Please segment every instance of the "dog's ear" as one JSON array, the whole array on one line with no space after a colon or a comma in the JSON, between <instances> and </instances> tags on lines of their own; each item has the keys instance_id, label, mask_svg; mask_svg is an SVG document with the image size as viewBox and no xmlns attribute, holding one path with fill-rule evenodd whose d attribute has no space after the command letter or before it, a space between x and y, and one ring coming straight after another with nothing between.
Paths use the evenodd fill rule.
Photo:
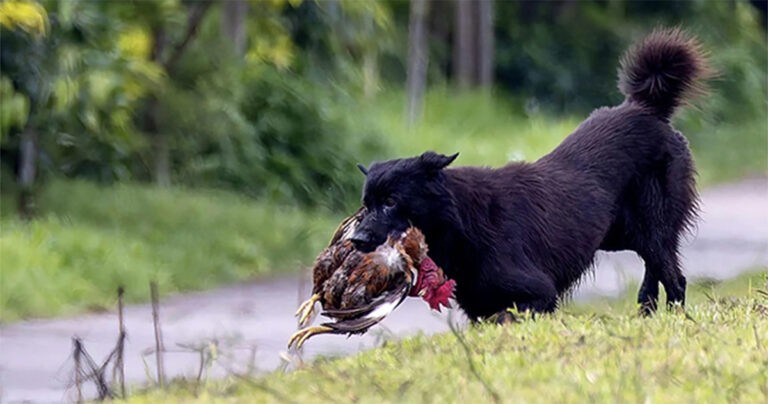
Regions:
<instances>
[{"instance_id":1,"label":"dog's ear","mask_svg":"<svg viewBox=\"0 0 768 404\"><path fill-rule=\"evenodd\" d=\"M446 167L449 165L458 157L459 153L453 154L455 155L448 156L431 151L427 151L420 156L419 159L420 164L425 168L431 171L437 171Z\"/></svg>"},{"instance_id":2,"label":"dog's ear","mask_svg":"<svg viewBox=\"0 0 768 404\"><path fill-rule=\"evenodd\" d=\"M363 164L359 163L358 162L357 166L360 171L366 176L368 175L368 170Z\"/></svg>"}]
</instances>

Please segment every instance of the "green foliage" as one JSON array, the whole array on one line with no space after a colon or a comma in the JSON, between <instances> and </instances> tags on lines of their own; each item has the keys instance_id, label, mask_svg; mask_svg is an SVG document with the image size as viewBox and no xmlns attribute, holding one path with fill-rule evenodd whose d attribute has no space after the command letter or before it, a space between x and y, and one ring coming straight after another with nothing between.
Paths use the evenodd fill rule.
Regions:
<instances>
[{"instance_id":1,"label":"green foliage","mask_svg":"<svg viewBox=\"0 0 768 404\"><path fill-rule=\"evenodd\" d=\"M185 402L283 402L288 399L300 402L467 402L490 401L495 394L503 402L541 402L543 397L552 402L759 402L768 399L768 336L768 299L765 290L765 272L749 276L751 288L743 287L728 294L717 287L697 296L684 313L662 311L650 318L638 317L632 307L602 314L561 312L504 326L487 324L471 327L457 335L450 333L433 336L416 336L347 358L316 361L289 374L275 373L252 379L232 379L209 383L202 391L179 385L166 392L156 390L128 401L135 403L164 401Z\"/></svg>"},{"instance_id":2,"label":"green foliage","mask_svg":"<svg viewBox=\"0 0 768 404\"><path fill-rule=\"evenodd\" d=\"M622 99L615 87L617 62L627 47L657 26L679 26L697 36L708 50L715 66L720 69L721 75L713 85L715 97L724 97L711 105L707 112L728 120L735 120L745 116L766 119L765 97L757 96L767 92L765 28L760 25L758 11L746 1L718 2L700 1L678 2L586 1L581 2L500 2L498 6L496 40L497 47L496 73L499 87L509 94L527 99L531 108L543 108L556 111L587 112L595 107L613 104Z\"/></svg>"},{"instance_id":3,"label":"green foliage","mask_svg":"<svg viewBox=\"0 0 768 404\"><path fill-rule=\"evenodd\" d=\"M377 152L380 148L377 142L376 132L365 128L353 132L347 119L339 115L342 105L348 105L353 109L352 103L342 91L332 92L305 80L270 69L262 69L258 77L246 84L247 92L242 108L245 118L253 125L255 145L262 155L245 161L256 174L251 177L243 178L236 188L246 190L256 195L265 195L275 199L298 201L306 205L325 204L333 208L350 207L356 201L361 177L353 166L359 159ZM335 95L334 102L328 102L327 95Z\"/></svg>"},{"instance_id":4,"label":"green foliage","mask_svg":"<svg viewBox=\"0 0 768 404\"><path fill-rule=\"evenodd\" d=\"M130 184L102 187L79 181L54 181L42 193L39 204L44 214L32 223L24 223L5 213L0 221L0 255L2 262L0 269L0 320L9 321L32 316L47 316L108 307L112 304L117 286L123 285L130 303L147 300L147 282L156 278L164 292L194 290L275 273L295 271L310 263L327 241L328 236L340 218L321 211L304 211L289 207L250 201L224 192L150 189ZM8 210L9 204L3 199L2 208Z\"/></svg>"},{"instance_id":5,"label":"green foliage","mask_svg":"<svg viewBox=\"0 0 768 404\"><path fill-rule=\"evenodd\" d=\"M14 91L12 83L7 77L0 77L0 99L4 100L0 106L0 144L2 144L5 137L8 135L12 128L23 128L27 121L29 113L29 101L27 97Z\"/></svg>"},{"instance_id":6,"label":"green foliage","mask_svg":"<svg viewBox=\"0 0 768 404\"><path fill-rule=\"evenodd\" d=\"M1 145L14 154L17 146L17 134L26 128L35 131L39 136L39 147L45 150L48 164L42 167L51 171L102 179L127 178L130 171L125 160L143 145L133 126L132 117L142 86L158 85L162 75L157 68L118 49L117 33L124 23L111 21L117 16L117 9L106 7L102 3L85 1L45 2L46 9L53 14L49 25L46 14L47 35L43 36L29 33L24 30L2 30L2 78L11 82L15 93L30 101L28 119L16 111L13 119L20 124L13 125Z\"/></svg>"},{"instance_id":7,"label":"green foliage","mask_svg":"<svg viewBox=\"0 0 768 404\"><path fill-rule=\"evenodd\" d=\"M148 181L156 173L157 138L167 139L173 182L189 186L224 188L285 203L348 209L358 197L353 162L433 149L462 151L462 161L500 164L510 159L536 157L555 145L577 118L553 119L543 111L565 111L580 118L595 106L617 103L621 98L615 87L616 62L624 48L657 25L679 25L699 36L721 72L710 95L696 104L702 109L683 115L678 122L704 160L703 177L724 180L745 171L730 167L749 166L749 171L762 170L763 142L754 141L764 133L766 119L765 33L754 7L744 0L711 3L704 1L653 3L610 1L558 2L498 2L495 23L497 97L487 99L475 94L458 96L453 90L434 85L450 80L452 17L451 7L430 8L430 81L433 87L424 122L414 129L400 125L404 98L391 96L402 87L406 62L408 2L249 1L248 18L244 18L245 55L236 55L224 31L223 2L214 2L191 32L188 23L199 2L176 1L110 2L45 0L0 2L2 73L2 146L5 168L18 161L18 134L24 130L35 131L43 157L38 171L108 182L119 180ZM173 67L167 64L177 48L182 50ZM381 87L390 91L373 99Z\"/></svg>"},{"instance_id":8,"label":"green foliage","mask_svg":"<svg viewBox=\"0 0 768 404\"><path fill-rule=\"evenodd\" d=\"M375 63L379 55L397 50L399 46L398 42L404 43L404 37L397 32L405 29L402 25L396 26L393 19L392 2L373 1L342 0L338 2L323 2L305 1L300 6L286 9L283 16L290 30L292 41L299 50L296 59L295 67L304 74L316 80L332 80L357 94L366 87L366 81L374 78L366 76L365 58L370 57ZM396 42L395 37L403 40Z\"/></svg>"},{"instance_id":9,"label":"green foliage","mask_svg":"<svg viewBox=\"0 0 768 404\"><path fill-rule=\"evenodd\" d=\"M46 10L36 2L24 0L16 0L14 1L5 1L0 4L0 25L11 30L19 30L35 36L45 36L48 30L48 20Z\"/></svg>"}]
</instances>

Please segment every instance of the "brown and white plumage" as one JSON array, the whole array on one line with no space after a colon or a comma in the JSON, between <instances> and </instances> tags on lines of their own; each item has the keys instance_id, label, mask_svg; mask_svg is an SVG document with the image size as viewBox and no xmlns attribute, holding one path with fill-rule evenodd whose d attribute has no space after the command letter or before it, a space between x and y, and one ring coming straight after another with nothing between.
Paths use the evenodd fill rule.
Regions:
<instances>
[{"instance_id":1,"label":"brown and white plumage","mask_svg":"<svg viewBox=\"0 0 768 404\"><path fill-rule=\"evenodd\" d=\"M423 233L413 226L398 236L390 237L372 252L364 253L355 248L351 238L366 211L362 208L342 222L335 232L328 247L317 257L313 270L313 295L300 306L296 313L301 327L306 326L314 312L315 303L320 302L323 309L322 315L335 320L320 325L301 329L290 337L289 346L300 348L307 339L314 335L326 333L343 334L363 333L386 317L408 296L420 296L433 309L439 311L441 306L450 307L449 300L453 295L455 282L446 278L442 270L427 256L428 248Z\"/></svg>"},{"instance_id":2,"label":"brown and white plumage","mask_svg":"<svg viewBox=\"0 0 768 404\"><path fill-rule=\"evenodd\" d=\"M302 305L297 313L300 317L300 325L305 325L313 310L315 302L320 302L324 310L322 314L336 321L301 330L292 336L289 345L300 347L307 338L320 333L354 334L364 332L387 316L408 296L417 279L418 272L412 257L426 256L426 244L422 233L417 228L411 228L398 237L390 237L386 242L370 253L363 253L355 249L351 241L337 234L346 230L342 224L333 239L337 241L320 254L313 269L314 281L312 297Z\"/></svg>"},{"instance_id":3,"label":"brown and white plumage","mask_svg":"<svg viewBox=\"0 0 768 404\"><path fill-rule=\"evenodd\" d=\"M312 270L313 276L313 285L312 296L306 301L301 304L296 313L299 318L299 325L305 326L314 312L314 304L322 299L323 289L325 283L346 259L349 255L356 251L350 239L355 229L362 219L364 208L361 208L352 215L343 220L334 233L328 246L316 259Z\"/></svg>"}]
</instances>

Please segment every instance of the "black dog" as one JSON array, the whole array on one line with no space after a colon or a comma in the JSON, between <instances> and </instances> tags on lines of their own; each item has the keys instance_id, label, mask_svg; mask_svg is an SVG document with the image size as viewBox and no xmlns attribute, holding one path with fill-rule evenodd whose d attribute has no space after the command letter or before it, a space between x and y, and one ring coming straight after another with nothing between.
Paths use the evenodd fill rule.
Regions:
<instances>
[{"instance_id":1,"label":"black dog","mask_svg":"<svg viewBox=\"0 0 768 404\"><path fill-rule=\"evenodd\" d=\"M656 31L627 52L621 63L619 88L626 98L620 106L598 109L551 153L532 163L512 163L497 169L478 167L445 168L458 157L427 152L418 157L377 162L362 171L367 175L362 199L367 212L353 239L364 251L383 242L389 233L404 230L410 223L422 229L430 246L430 256L457 282L456 299L471 319L484 318L513 306L522 311L550 312L557 308L559 297L573 287L591 266L596 250L633 250L644 259L646 269L638 300L646 314L655 310L661 281L670 302L685 303L686 281L679 264L678 249L681 236L691 225L696 213L697 198L692 158L685 138L669 124L675 109L700 88L698 83L709 74L705 58L696 40L677 30Z\"/></svg>"}]
</instances>

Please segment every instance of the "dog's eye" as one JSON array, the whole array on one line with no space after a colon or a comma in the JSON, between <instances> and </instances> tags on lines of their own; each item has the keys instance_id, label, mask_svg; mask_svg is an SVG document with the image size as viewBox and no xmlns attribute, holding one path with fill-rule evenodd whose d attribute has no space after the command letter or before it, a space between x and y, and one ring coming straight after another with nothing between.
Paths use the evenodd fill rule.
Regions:
<instances>
[{"instance_id":1,"label":"dog's eye","mask_svg":"<svg viewBox=\"0 0 768 404\"><path fill-rule=\"evenodd\" d=\"M388 208L392 208L395 207L396 203L396 202L391 196L384 201L384 206Z\"/></svg>"}]
</instances>

